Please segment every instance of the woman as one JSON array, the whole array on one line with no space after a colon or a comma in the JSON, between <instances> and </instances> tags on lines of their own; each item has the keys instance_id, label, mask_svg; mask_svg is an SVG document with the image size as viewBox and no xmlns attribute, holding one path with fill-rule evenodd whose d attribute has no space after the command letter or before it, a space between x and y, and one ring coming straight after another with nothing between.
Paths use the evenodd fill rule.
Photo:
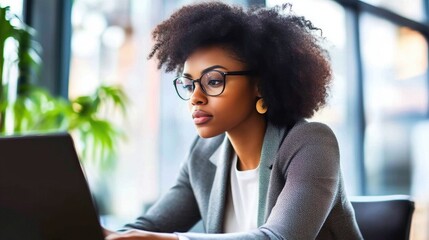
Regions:
<instances>
[{"instance_id":1,"label":"woman","mask_svg":"<svg viewBox=\"0 0 429 240\"><path fill-rule=\"evenodd\" d=\"M356 223L353 210L346 196L340 170L338 144L332 131L324 124L307 122L302 119L311 117L315 111L325 104L327 89L331 79L331 70L326 52L319 45L319 38L312 34L317 29L308 21L291 13L281 13L291 8L288 4L282 8L245 10L218 2L212 2L186 6L176 12L168 19L156 27L153 34L155 43L150 57L156 56L159 61L159 67L166 66L167 71L178 71L179 77L174 80L174 85L180 98L187 101L198 135L191 148L187 161L183 164L176 184L147 213L132 224L128 224L125 232L108 234L107 239L349 239L362 239ZM199 219L203 221L206 233L186 233Z\"/></svg>"}]
</instances>

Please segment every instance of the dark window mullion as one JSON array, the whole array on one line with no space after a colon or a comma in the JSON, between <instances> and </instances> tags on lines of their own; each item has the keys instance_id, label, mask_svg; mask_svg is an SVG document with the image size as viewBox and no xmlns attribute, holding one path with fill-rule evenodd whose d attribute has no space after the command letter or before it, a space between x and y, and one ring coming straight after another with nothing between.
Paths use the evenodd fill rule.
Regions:
<instances>
[{"instance_id":1,"label":"dark window mullion","mask_svg":"<svg viewBox=\"0 0 429 240\"><path fill-rule=\"evenodd\" d=\"M424 8L425 20L426 23L429 27L429 0L420 0L424 2L423 3ZM429 62L429 35L424 35L428 47L427 52L428 64ZM429 70L428 65L426 69L427 85L427 91L429 92ZM429 104L428 104L427 109L426 117L429 118ZM429 94L428 95L428 103L429 103Z\"/></svg>"},{"instance_id":2,"label":"dark window mullion","mask_svg":"<svg viewBox=\"0 0 429 240\"><path fill-rule=\"evenodd\" d=\"M32 10L33 0L23 0L23 10L22 17L23 15L23 20L26 24L31 25L32 13L31 8Z\"/></svg>"},{"instance_id":3,"label":"dark window mullion","mask_svg":"<svg viewBox=\"0 0 429 240\"><path fill-rule=\"evenodd\" d=\"M366 178L366 171L364 157L364 139L366 124L365 117L364 94L364 90L363 67L361 53L360 30L359 26L360 12L358 8L354 7L347 7L346 10L347 17L346 18L346 31L348 31L347 35L350 36L348 49L353 53L349 56L348 63L352 68L349 78L354 81L349 81L350 86L348 87L349 95L354 99L349 99L348 101L349 111L353 112L347 114L350 116L358 116L355 118L349 119L351 125L350 129L354 138L353 141L355 145L355 153L357 164L359 191L361 195L367 195Z\"/></svg>"},{"instance_id":4,"label":"dark window mullion","mask_svg":"<svg viewBox=\"0 0 429 240\"><path fill-rule=\"evenodd\" d=\"M37 84L45 88L55 95L59 95L64 97L68 97L68 83L69 73L70 51L71 25L71 10L72 0L53 1L49 0L24 0L24 9L23 14L24 18L24 22L36 30L36 35L35 39L39 42L42 47L42 70L40 78Z\"/></svg>"},{"instance_id":5,"label":"dark window mullion","mask_svg":"<svg viewBox=\"0 0 429 240\"><path fill-rule=\"evenodd\" d=\"M60 41L58 47L59 51L58 58L60 64L59 67L60 69L58 74L57 93L61 96L68 98L69 80L70 69L71 49L71 37L72 31L71 20L72 0L65 0L59 1L60 3L58 6L57 16L56 16L60 23L57 26L57 35Z\"/></svg>"},{"instance_id":6,"label":"dark window mullion","mask_svg":"<svg viewBox=\"0 0 429 240\"><path fill-rule=\"evenodd\" d=\"M266 6L266 1L264 0L247 0L247 5L250 6Z\"/></svg>"},{"instance_id":7,"label":"dark window mullion","mask_svg":"<svg viewBox=\"0 0 429 240\"><path fill-rule=\"evenodd\" d=\"M424 12L425 16L424 15L426 25L428 25L429 27L429 0L420 0L423 1Z\"/></svg>"},{"instance_id":8,"label":"dark window mullion","mask_svg":"<svg viewBox=\"0 0 429 240\"><path fill-rule=\"evenodd\" d=\"M355 42L355 48L357 81L357 101L356 99L357 107L356 105L358 118L357 121L357 125L358 133L356 137L358 142L357 149L358 154L357 158L359 162L359 172L361 188L361 195L367 195L366 184L366 172L364 154L364 140L366 124L365 116L364 97L364 89L363 68L361 52L360 29L359 18L360 20L360 12L356 11L353 14L353 21L354 29L353 27Z\"/></svg>"}]
</instances>

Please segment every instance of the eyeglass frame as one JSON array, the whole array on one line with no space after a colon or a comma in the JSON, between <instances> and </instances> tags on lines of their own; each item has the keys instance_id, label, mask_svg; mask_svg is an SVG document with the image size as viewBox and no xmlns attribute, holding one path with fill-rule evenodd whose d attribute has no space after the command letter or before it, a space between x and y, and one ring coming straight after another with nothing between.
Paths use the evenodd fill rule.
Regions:
<instances>
[{"instance_id":1,"label":"eyeglass frame","mask_svg":"<svg viewBox=\"0 0 429 240\"><path fill-rule=\"evenodd\" d=\"M199 78L195 79L190 79L192 78L185 76L179 76L177 77L173 80L173 84L177 94L181 99L186 101L190 99L195 90L195 83L199 82L202 91L205 95L215 97L220 95L224 92L226 85L226 76L230 75L233 76L239 76L252 74L252 71L248 70L238 71L222 71L214 69L210 70L202 73L202 74ZM224 82L222 90L219 94L208 94L205 89L203 85L201 82L202 77L209 72L217 72L221 74L223 78ZM185 78L189 80L191 80L193 91L192 89L192 94L190 94L189 98L183 98L180 94L177 88L176 81L181 78Z\"/></svg>"}]
</instances>

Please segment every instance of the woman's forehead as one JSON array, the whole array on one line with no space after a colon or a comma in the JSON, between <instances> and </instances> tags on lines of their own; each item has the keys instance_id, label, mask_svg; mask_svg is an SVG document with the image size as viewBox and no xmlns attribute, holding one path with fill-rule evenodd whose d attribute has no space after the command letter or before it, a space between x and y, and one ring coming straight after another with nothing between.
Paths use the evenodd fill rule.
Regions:
<instances>
[{"instance_id":1,"label":"woman's forehead","mask_svg":"<svg viewBox=\"0 0 429 240\"><path fill-rule=\"evenodd\" d=\"M216 65L222 66L226 70L240 70L246 65L235 57L233 52L224 47L218 46L211 46L209 47L205 47L199 48L192 53L185 61L183 70L187 73L195 72L199 72L209 67Z\"/></svg>"}]
</instances>

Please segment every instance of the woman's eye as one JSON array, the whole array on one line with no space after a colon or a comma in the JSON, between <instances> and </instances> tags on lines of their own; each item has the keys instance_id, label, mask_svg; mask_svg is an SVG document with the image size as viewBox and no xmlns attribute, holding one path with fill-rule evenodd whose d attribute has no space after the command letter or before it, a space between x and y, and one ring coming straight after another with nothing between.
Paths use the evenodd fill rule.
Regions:
<instances>
[{"instance_id":1,"label":"woman's eye","mask_svg":"<svg viewBox=\"0 0 429 240\"><path fill-rule=\"evenodd\" d=\"M183 89L186 91L191 92L193 91L193 87L192 84L187 84L189 85L183 85Z\"/></svg>"},{"instance_id":2,"label":"woman's eye","mask_svg":"<svg viewBox=\"0 0 429 240\"><path fill-rule=\"evenodd\" d=\"M223 80L211 79L213 80L209 80L208 82L208 86L215 87L224 85L223 84Z\"/></svg>"}]
</instances>

